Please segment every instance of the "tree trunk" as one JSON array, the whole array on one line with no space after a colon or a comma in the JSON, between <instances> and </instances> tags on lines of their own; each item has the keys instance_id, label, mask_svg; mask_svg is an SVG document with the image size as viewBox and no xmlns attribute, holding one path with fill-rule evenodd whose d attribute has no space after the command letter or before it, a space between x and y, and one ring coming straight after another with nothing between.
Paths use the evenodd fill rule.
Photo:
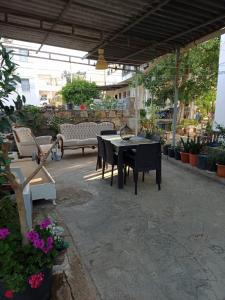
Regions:
<instances>
[{"instance_id":1,"label":"tree trunk","mask_svg":"<svg viewBox=\"0 0 225 300\"><path fill-rule=\"evenodd\" d=\"M29 229L27 222L25 205L24 203L23 194L23 190L21 186L18 186L20 187L14 189L16 199L18 214L19 214L20 226L20 230L22 237L22 241L23 245L29 244L28 243L28 241L26 237L26 234Z\"/></svg>"},{"instance_id":2,"label":"tree trunk","mask_svg":"<svg viewBox=\"0 0 225 300\"><path fill-rule=\"evenodd\" d=\"M178 121L177 120L178 124L181 123L181 122L184 118L184 111L185 107L184 103L180 102L179 108Z\"/></svg>"}]
</instances>

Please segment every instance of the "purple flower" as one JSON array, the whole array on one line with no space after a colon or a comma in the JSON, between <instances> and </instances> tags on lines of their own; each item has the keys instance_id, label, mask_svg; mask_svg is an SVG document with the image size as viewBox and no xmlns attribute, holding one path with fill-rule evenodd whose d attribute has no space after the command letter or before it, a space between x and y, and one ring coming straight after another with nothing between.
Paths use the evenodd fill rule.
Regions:
<instances>
[{"instance_id":1,"label":"purple flower","mask_svg":"<svg viewBox=\"0 0 225 300\"><path fill-rule=\"evenodd\" d=\"M37 239L33 241L33 246L38 249L42 249L41 250L44 248L45 244L43 239Z\"/></svg>"},{"instance_id":2,"label":"purple flower","mask_svg":"<svg viewBox=\"0 0 225 300\"><path fill-rule=\"evenodd\" d=\"M32 242L33 242L38 239L39 239L39 234L36 232L32 230L33 231L28 232L26 235L27 239Z\"/></svg>"},{"instance_id":3,"label":"purple flower","mask_svg":"<svg viewBox=\"0 0 225 300\"><path fill-rule=\"evenodd\" d=\"M7 229L9 228L0 228L0 240L4 240L10 233L11 232Z\"/></svg>"},{"instance_id":4,"label":"purple flower","mask_svg":"<svg viewBox=\"0 0 225 300\"><path fill-rule=\"evenodd\" d=\"M51 237L50 235L47 239L47 243L48 245L52 245L54 240L53 239L52 235Z\"/></svg>"},{"instance_id":5,"label":"purple flower","mask_svg":"<svg viewBox=\"0 0 225 300\"><path fill-rule=\"evenodd\" d=\"M45 219L41 222L40 227L41 229L45 229L46 228L50 225L52 224L51 220L47 218L48 219Z\"/></svg>"}]
</instances>

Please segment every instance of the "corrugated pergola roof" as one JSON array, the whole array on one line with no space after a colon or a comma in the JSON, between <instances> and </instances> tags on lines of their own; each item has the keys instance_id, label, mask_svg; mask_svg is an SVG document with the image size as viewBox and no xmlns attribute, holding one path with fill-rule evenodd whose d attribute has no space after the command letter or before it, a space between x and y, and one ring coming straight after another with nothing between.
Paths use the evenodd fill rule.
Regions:
<instances>
[{"instance_id":1,"label":"corrugated pergola roof","mask_svg":"<svg viewBox=\"0 0 225 300\"><path fill-rule=\"evenodd\" d=\"M87 51L90 59L97 59L97 48L104 48L106 61L124 64L139 65L161 55L172 51L219 29L225 26L225 4L224 0L138 0L107 0L103 1L97 0L0 0L0 34L4 37L79 50Z\"/></svg>"}]
</instances>

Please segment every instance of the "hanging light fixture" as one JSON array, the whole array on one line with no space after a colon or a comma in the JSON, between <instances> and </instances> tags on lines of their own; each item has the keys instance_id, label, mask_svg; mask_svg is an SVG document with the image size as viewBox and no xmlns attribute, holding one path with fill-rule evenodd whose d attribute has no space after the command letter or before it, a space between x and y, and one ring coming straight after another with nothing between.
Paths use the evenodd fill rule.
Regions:
<instances>
[{"instance_id":1,"label":"hanging light fixture","mask_svg":"<svg viewBox=\"0 0 225 300\"><path fill-rule=\"evenodd\" d=\"M108 65L104 57L104 49L98 49L98 58L95 68L98 70L103 70L108 68Z\"/></svg>"}]
</instances>

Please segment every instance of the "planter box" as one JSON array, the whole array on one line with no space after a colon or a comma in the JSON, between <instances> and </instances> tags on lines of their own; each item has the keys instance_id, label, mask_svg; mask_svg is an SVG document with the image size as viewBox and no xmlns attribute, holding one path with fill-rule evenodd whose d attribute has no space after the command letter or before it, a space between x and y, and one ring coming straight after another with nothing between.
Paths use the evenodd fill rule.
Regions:
<instances>
[{"instance_id":1,"label":"planter box","mask_svg":"<svg viewBox=\"0 0 225 300\"><path fill-rule=\"evenodd\" d=\"M55 181L54 180L44 166L34 177L30 182L30 187L31 199L32 201L40 199L52 200L55 205L56 195ZM26 178L34 171L37 166L36 162L33 161L29 159L22 159L11 163L11 167L15 168L20 168L23 175Z\"/></svg>"},{"instance_id":2,"label":"planter box","mask_svg":"<svg viewBox=\"0 0 225 300\"><path fill-rule=\"evenodd\" d=\"M14 294L13 298L11 299L16 300L48 300L50 299L52 280L52 271L48 269L47 268L44 272L43 270L44 275L44 279L40 287L35 289L32 289L28 284L26 290L22 293L20 293ZM8 300L9 298L4 297L5 290L3 286L3 285L0 284L0 299L3 300Z\"/></svg>"}]
</instances>

